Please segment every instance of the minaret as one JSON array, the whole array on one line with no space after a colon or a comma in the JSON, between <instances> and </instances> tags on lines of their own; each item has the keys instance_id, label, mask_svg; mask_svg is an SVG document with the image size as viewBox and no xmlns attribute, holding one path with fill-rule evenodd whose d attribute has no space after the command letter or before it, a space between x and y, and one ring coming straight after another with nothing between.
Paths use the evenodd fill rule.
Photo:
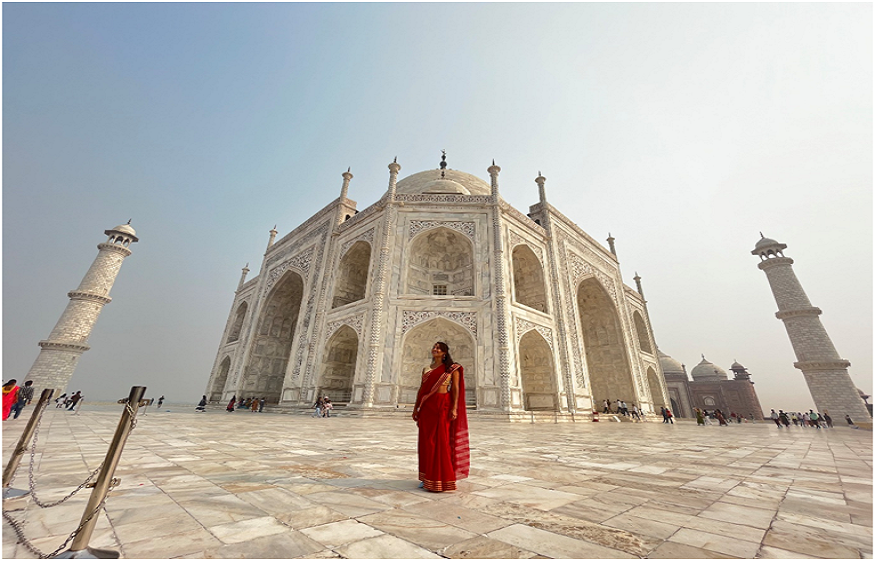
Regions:
<instances>
[{"instance_id":1,"label":"minaret","mask_svg":"<svg viewBox=\"0 0 875 561\"><path fill-rule=\"evenodd\" d=\"M237 289L239 292L240 288L244 285L247 276L250 271L248 267L248 263L247 263L242 270L242 272L239 283Z\"/></svg>"},{"instance_id":2,"label":"minaret","mask_svg":"<svg viewBox=\"0 0 875 561\"><path fill-rule=\"evenodd\" d=\"M86 342L104 305L111 301L109 294L124 259L131 254L129 245L138 241L135 231L128 223L105 231L108 240L98 245L99 252L77 289L68 293L70 301L48 338L38 343L42 350L25 378L34 382L35 395L39 395L42 389L55 388L57 396L63 392L72 376L81 355L91 347Z\"/></svg>"},{"instance_id":3,"label":"minaret","mask_svg":"<svg viewBox=\"0 0 875 561\"><path fill-rule=\"evenodd\" d=\"M818 411L822 413L828 412L837 424L842 422L846 413L855 421L870 422L869 413L847 371L851 363L839 356L818 316L823 312L811 304L792 268L793 259L784 256L783 251L787 246L774 240L766 238L762 235L751 254L762 257L758 267L765 272L778 306L777 318L783 321L797 358L794 366L802 371Z\"/></svg>"},{"instance_id":4,"label":"minaret","mask_svg":"<svg viewBox=\"0 0 875 561\"><path fill-rule=\"evenodd\" d=\"M611 253L616 256L615 241L615 240L609 232L609 238L608 236L607 241L609 244L609 248Z\"/></svg>"},{"instance_id":5,"label":"minaret","mask_svg":"<svg viewBox=\"0 0 875 561\"><path fill-rule=\"evenodd\" d=\"M275 242L275 239L278 233L276 229L276 224L269 232L269 241L266 249L270 249Z\"/></svg>"},{"instance_id":6,"label":"minaret","mask_svg":"<svg viewBox=\"0 0 875 561\"><path fill-rule=\"evenodd\" d=\"M348 198L348 194L350 181L354 176L350 173L351 169L352 168L348 168L348 170L342 174L343 180L340 197L341 201L342 201Z\"/></svg>"},{"instance_id":7,"label":"minaret","mask_svg":"<svg viewBox=\"0 0 875 561\"><path fill-rule=\"evenodd\" d=\"M505 262L501 224L501 215L499 203L499 185L498 180L501 169L493 160L492 165L486 169L490 177L493 211L492 220L493 232L494 270L495 303L496 323L498 332L499 380L500 387L501 407L507 412L511 407L510 379L510 342L508 324L507 294L505 286L505 279L503 267Z\"/></svg>"}]
</instances>

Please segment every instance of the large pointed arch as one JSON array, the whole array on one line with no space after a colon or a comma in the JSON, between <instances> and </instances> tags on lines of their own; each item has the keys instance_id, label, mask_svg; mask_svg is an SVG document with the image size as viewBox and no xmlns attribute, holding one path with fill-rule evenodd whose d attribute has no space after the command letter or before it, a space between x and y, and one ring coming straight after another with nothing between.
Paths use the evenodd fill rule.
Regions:
<instances>
[{"instance_id":1,"label":"large pointed arch","mask_svg":"<svg viewBox=\"0 0 875 561\"><path fill-rule=\"evenodd\" d=\"M371 246L365 241L359 240L344 254L339 263L332 302L332 308L336 308L347 304L361 300L365 297L371 256Z\"/></svg>"},{"instance_id":2,"label":"large pointed arch","mask_svg":"<svg viewBox=\"0 0 875 561\"><path fill-rule=\"evenodd\" d=\"M234 321L230 330L228 338L226 342L229 343L237 341L239 338L245 316L248 309L248 303L245 301L239 305L236 312Z\"/></svg>"},{"instance_id":3,"label":"large pointed arch","mask_svg":"<svg viewBox=\"0 0 875 561\"><path fill-rule=\"evenodd\" d=\"M527 245L521 244L513 248L512 255L512 263L514 298L517 303L545 313L547 312L547 301L543 267L539 258Z\"/></svg>"},{"instance_id":4,"label":"large pointed arch","mask_svg":"<svg viewBox=\"0 0 875 561\"><path fill-rule=\"evenodd\" d=\"M519 344L519 365L521 382L523 393L524 408L528 411L537 410L558 410L559 404L556 375L552 351L548 343L538 331L533 329L524 334L521 338Z\"/></svg>"},{"instance_id":5,"label":"large pointed arch","mask_svg":"<svg viewBox=\"0 0 875 561\"><path fill-rule=\"evenodd\" d=\"M266 299L258 320L258 326L253 339L248 362L238 397L264 397L268 403L277 403L280 399L282 384L288 364L303 296L303 278L296 272L288 270L275 285Z\"/></svg>"},{"instance_id":6,"label":"large pointed arch","mask_svg":"<svg viewBox=\"0 0 875 561\"><path fill-rule=\"evenodd\" d=\"M598 403L605 399L613 401L620 399L629 403L637 403L637 399L623 335L620 319L615 306L607 291L594 276L584 280L578 285L577 298L578 310L593 400Z\"/></svg>"},{"instance_id":7,"label":"large pointed arch","mask_svg":"<svg viewBox=\"0 0 875 561\"><path fill-rule=\"evenodd\" d=\"M222 401L224 397L224 391L231 365L231 360L230 356L226 356L220 364L219 368L208 393L210 401Z\"/></svg>"},{"instance_id":8,"label":"large pointed arch","mask_svg":"<svg viewBox=\"0 0 875 561\"><path fill-rule=\"evenodd\" d=\"M359 338L356 332L349 326L343 325L331 336L326 344L321 366L322 370L319 385L318 395L327 395L334 403L349 403L351 399L358 355Z\"/></svg>"},{"instance_id":9,"label":"large pointed arch","mask_svg":"<svg viewBox=\"0 0 875 561\"><path fill-rule=\"evenodd\" d=\"M647 372L647 378L652 400L654 408L657 408L666 406L665 398L659 378L658 374L656 372L652 367L648 367ZM679 411L674 413L678 416L681 416Z\"/></svg>"},{"instance_id":10,"label":"large pointed arch","mask_svg":"<svg viewBox=\"0 0 875 561\"><path fill-rule=\"evenodd\" d=\"M476 342L470 332L459 324L444 318L436 318L417 325L405 334L402 343L402 364L397 383L399 387L398 402L406 404L415 402L417 392L420 386L422 370L431 363L431 350L436 342L442 341L448 344L452 359L463 366L466 389L466 402L469 407L476 407L476 383L478 372L476 350Z\"/></svg>"},{"instance_id":11,"label":"large pointed arch","mask_svg":"<svg viewBox=\"0 0 875 561\"><path fill-rule=\"evenodd\" d=\"M421 232L410 243L407 255L405 294L422 295L473 296L475 287L474 278L474 256L473 246L469 238L460 232L444 227L439 227Z\"/></svg>"}]
</instances>

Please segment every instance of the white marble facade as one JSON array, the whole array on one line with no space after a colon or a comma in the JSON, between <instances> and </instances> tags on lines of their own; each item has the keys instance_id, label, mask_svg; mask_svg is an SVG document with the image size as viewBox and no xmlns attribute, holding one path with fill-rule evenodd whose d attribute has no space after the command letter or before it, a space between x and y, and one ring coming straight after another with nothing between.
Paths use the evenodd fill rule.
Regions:
<instances>
[{"instance_id":1,"label":"white marble facade","mask_svg":"<svg viewBox=\"0 0 875 561\"><path fill-rule=\"evenodd\" d=\"M498 191L499 166L489 166L490 181L447 168L424 171L397 181L400 165L391 163L388 192L377 202L359 213L346 195L352 175L344 172L341 196L277 242L273 230L258 276L246 282L244 269L206 390L211 401L226 401L233 397L263 397L282 408L310 407L318 394L351 408L376 411L411 404L435 340L446 341L455 360L464 365L468 406L482 412L516 415L538 410L589 415L605 398L639 404L645 410L658 410L666 401L666 388L643 296L623 283L617 257L545 201L543 176L537 178L541 200L524 215L500 198Z\"/></svg>"}]
</instances>

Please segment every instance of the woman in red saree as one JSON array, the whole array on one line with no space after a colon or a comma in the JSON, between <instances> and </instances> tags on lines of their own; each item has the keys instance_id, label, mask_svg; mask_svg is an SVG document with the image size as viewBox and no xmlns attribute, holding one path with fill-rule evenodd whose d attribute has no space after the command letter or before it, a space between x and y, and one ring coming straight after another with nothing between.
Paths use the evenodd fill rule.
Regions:
<instances>
[{"instance_id":1,"label":"woman in red saree","mask_svg":"<svg viewBox=\"0 0 875 561\"><path fill-rule=\"evenodd\" d=\"M16 384L16 379L12 379L2 386L2 391L3 395L2 404L2 420L5 421L9 416L13 405L17 402L18 398L19 388Z\"/></svg>"},{"instance_id":2,"label":"woman in red saree","mask_svg":"<svg viewBox=\"0 0 875 561\"><path fill-rule=\"evenodd\" d=\"M418 454L419 458L419 479L426 490L437 492L456 490L456 481L468 477L470 465L469 444L464 385L463 368L451 359L448 346L442 342L437 342L432 349L433 362L429 368L423 371L421 385L414 408L413 417L419 428Z\"/></svg>"}]
</instances>

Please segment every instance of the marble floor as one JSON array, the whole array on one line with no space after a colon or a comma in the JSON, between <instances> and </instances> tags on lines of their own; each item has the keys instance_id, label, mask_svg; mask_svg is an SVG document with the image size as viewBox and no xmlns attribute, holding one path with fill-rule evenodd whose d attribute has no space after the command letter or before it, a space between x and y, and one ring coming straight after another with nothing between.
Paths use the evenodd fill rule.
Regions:
<instances>
[{"instance_id":1,"label":"marble floor","mask_svg":"<svg viewBox=\"0 0 875 561\"><path fill-rule=\"evenodd\" d=\"M626 423L510 424L493 420L471 418L472 471L456 492L435 494L416 488L416 427L409 418L335 418L214 411L194 415L190 408L168 406L140 417L115 474L122 482L111 492L89 545L116 549L129 558L872 558L872 432L845 428L780 430L772 424L697 427L694 423ZM120 406L93 406L76 414L50 408L41 427L36 458L37 496L43 501L57 500L73 489L102 460L120 415ZM77 525L90 491L84 491L60 506L41 510L27 498L6 500L3 507L24 523L27 537L45 553L56 549ZM6 558L34 558L4 521L2 556ZM4 466L26 421L2 422ZM28 459L26 455L13 487L26 488Z\"/></svg>"}]
</instances>

